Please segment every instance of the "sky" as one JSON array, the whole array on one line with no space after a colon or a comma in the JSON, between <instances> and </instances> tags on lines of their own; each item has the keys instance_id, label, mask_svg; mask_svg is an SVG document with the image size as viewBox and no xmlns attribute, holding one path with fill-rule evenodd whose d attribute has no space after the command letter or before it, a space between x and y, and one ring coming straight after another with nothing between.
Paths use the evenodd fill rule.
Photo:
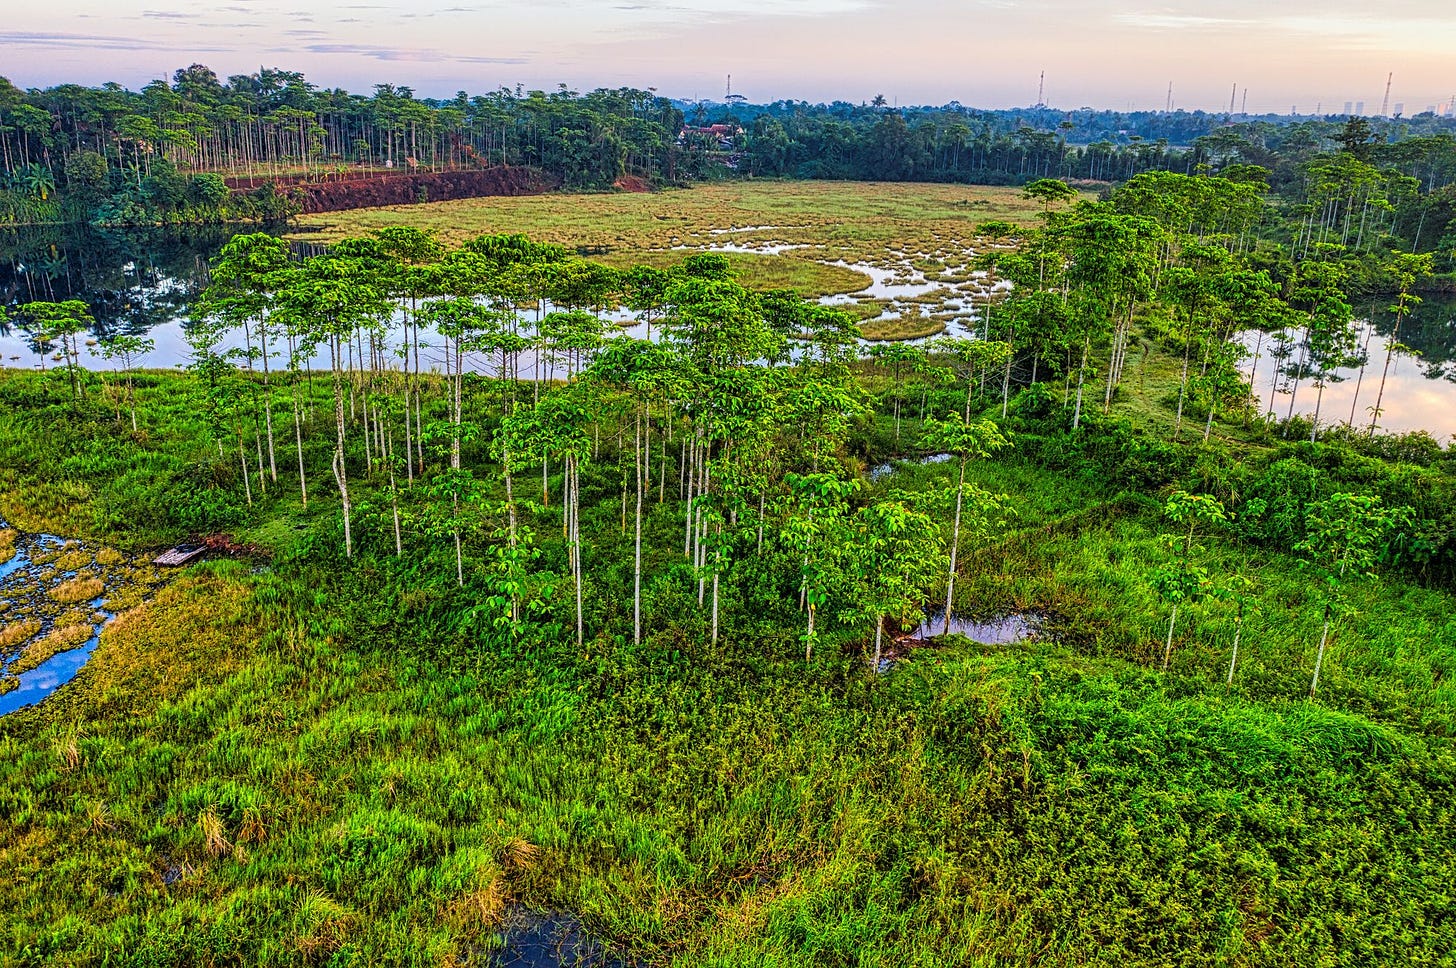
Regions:
<instances>
[{"instance_id":1,"label":"sky","mask_svg":"<svg viewBox=\"0 0 1456 968\"><path fill-rule=\"evenodd\" d=\"M1232 96L1251 113L1340 112L1349 100L1376 114L1393 71L1391 99L1412 115L1456 96L1456 7L1447 0L1226 0L1222 3L1043 0L422 0L412 3L358 0L219 0L215 6L168 5L166 0L9 0L0 32L0 75L23 87L115 81L133 89L195 61L225 77L267 66L302 71L317 85L368 93L378 81L411 86L418 95L444 97L520 84L539 89L633 86L680 98L722 98L731 73L733 91L758 102L782 99L865 101L881 93L893 103L1013 107L1036 103L1040 74L1045 71L1045 102L1057 108L1163 109L1172 83L1174 107L1227 111Z\"/></svg>"}]
</instances>

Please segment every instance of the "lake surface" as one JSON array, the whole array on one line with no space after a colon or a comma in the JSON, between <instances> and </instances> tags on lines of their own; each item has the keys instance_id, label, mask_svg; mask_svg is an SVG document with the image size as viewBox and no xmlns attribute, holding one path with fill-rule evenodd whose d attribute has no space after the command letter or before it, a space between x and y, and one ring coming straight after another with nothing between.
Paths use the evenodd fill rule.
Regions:
<instances>
[{"instance_id":1,"label":"lake surface","mask_svg":"<svg viewBox=\"0 0 1456 968\"><path fill-rule=\"evenodd\" d=\"M12 306L32 300L83 299L98 322L82 353L82 363L92 369L114 369L117 365L99 356L99 342L113 334L147 335L157 346L139 365L155 369L180 368L189 359L186 335L188 307L208 283L208 262L237 228L117 230L49 227L28 231L0 231L0 304ZM1381 403L1380 429L1387 432L1427 431L1445 444L1456 432L1456 294L1431 294L1402 325L1398 340L1417 353L1395 352ZM1358 366L1335 371L1318 402L1322 426L1350 420L1357 426L1369 424L1395 320L1379 308L1390 300L1381 298L1360 307L1371 324L1361 335L1368 362L1362 377ZM1251 352L1242 365L1246 376L1252 373L1258 412L1287 416L1292 396L1295 414L1313 415L1319 390L1306 376L1295 393L1292 371L1297 370L1300 354L1296 339L1289 355L1277 360L1270 351L1278 345L1271 334L1248 334L1245 341ZM30 369L55 366L54 354L44 355L26 333L0 320L0 365ZM868 294L900 299L932 290L934 283L901 280L885 269L854 265L873 279ZM606 315L624 335L644 337L647 329L624 310ZM443 339L427 337L421 363L443 369ZM487 356L469 357L467 367L477 373L495 373L498 363ZM388 339L394 346L403 341L399 317ZM534 361L524 353L519 364L523 375L532 373ZM971 335L959 319L948 328L953 335ZM240 332L225 342L225 348L242 348L244 341ZM564 370L543 360L551 375L564 376ZM709 234L725 235L744 230L726 226ZM325 369L329 360L321 353L312 364ZM832 296L826 302L849 300Z\"/></svg>"}]
</instances>

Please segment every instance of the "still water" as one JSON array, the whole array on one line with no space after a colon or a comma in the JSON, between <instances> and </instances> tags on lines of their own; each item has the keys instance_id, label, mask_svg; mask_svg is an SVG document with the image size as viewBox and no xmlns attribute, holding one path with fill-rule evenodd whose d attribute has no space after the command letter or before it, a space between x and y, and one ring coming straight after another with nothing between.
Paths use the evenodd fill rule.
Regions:
<instances>
[{"instance_id":1,"label":"still water","mask_svg":"<svg viewBox=\"0 0 1456 968\"><path fill-rule=\"evenodd\" d=\"M113 334L145 335L157 345L138 365L156 369L179 368L189 359L186 337L188 307L208 282L208 262L235 230L214 227L190 230L109 230L48 228L27 232L0 232L0 307L36 300L84 299L98 323L82 351L82 363L91 369L112 369L117 365L100 357L100 342ZM1456 294L1431 294L1401 326L1397 341L1410 349L1392 353L1378 420L1385 432L1427 431L1445 444L1456 434ZM1363 374L1356 365L1332 373L1318 402L1321 425L1350 422L1368 427L1395 323L1380 299L1364 306L1360 344L1366 361ZM1296 332L1282 358L1270 354L1281 347L1274 335L1249 333L1245 340L1251 354L1242 362L1245 375L1251 375L1258 413L1289 414L1314 415L1319 391L1306 374L1296 390L1293 375L1299 370L1300 352ZM39 368L57 364L26 333L6 324L0 313L0 367ZM607 317L624 335L646 336L646 327L622 310ZM425 339L434 345L422 352L422 363L442 368L441 338ZM492 374L498 365L486 356L468 360L468 368ZM534 362L524 355L520 363L522 374L533 372ZM225 343L225 348L243 348L241 332ZM398 318L390 342L402 342ZM329 361L320 354L312 365L325 368Z\"/></svg>"}]
</instances>

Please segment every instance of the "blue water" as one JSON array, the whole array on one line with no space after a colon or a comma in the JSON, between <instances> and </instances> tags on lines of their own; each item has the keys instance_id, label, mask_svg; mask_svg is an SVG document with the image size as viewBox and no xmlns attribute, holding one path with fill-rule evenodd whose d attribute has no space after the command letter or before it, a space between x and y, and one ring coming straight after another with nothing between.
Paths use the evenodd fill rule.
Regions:
<instances>
[{"instance_id":1,"label":"blue water","mask_svg":"<svg viewBox=\"0 0 1456 968\"><path fill-rule=\"evenodd\" d=\"M580 922L568 915L556 913L535 913L518 907L509 911L503 925L504 948L489 961L496 968L626 968L626 963L611 954L603 944L586 934Z\"/></svg>"},{"instance_id":2,"label":"blue water","mask_svg":"<svg viewBox=\"0 0 1456 968\"><path fill-rule=\"evenodd\" d=\"M93 634L80 647L58 654L34 669L19 676L20 686L0 697L0 716L40 702L75 677L85 665L98 645L102 629L114 617L111 613L103 611L104 621L93 626Z\"/></svg>"},{"instance_id":3,"label":"blue water","mask_svg":"<svg viewBox=\"0 0 1456 968\"><path fill-rule=\"evenodd\" d=\"M93 621L91 636L79 647L55 655L34 669L17 676L18 687L0 696L0 716L40 702L72 679L83 668L98 645L101 631L114 615L104 610L105 599L103 595L89 602L93 613L101 616L100 621ZM35 580L30 569L37 553L53 550L65 544L65 539L54 535L31 535L20 533L17 538L15 554L10 560L0 565L0 594L17 607L7 613L7 621L16 621L28 616L44 596L48 585ZM48 584L55 584L75 576L76 572L68 571L52 578ZM51 623L46 622L36 639L50 632ZM0 656L8 663L14 656ZM24 646L17 646L14 654L21 652ZM0 520L0 529L6 524Z\"/></svg>"}]
</instances>

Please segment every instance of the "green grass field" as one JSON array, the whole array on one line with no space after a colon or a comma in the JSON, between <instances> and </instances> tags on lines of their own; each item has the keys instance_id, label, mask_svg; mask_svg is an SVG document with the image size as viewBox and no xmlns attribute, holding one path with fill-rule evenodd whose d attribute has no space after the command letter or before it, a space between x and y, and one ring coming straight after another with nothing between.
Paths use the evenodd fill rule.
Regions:
<instances>
[{"instance_id":1,"label":"green grass field","mask_svg":"<svg viewBox=\"0 0 1456 968\"><path fill-rule=\"evenodd\" d=\"M215 459L195 380L159 373L140 382L144 435L119 434L105 405L76 413L53 377L0 374L0 507L17 528L57 528L121 546L162 545L212 514L267 557L194 566L109 627L87 671L44 705L0 720L0 961L17 964L486 964L508 904L572 912L615 947L652 966L1445 964L1456 941L1447 886L1456 879L1455 623L1450 595L1393 575L1361 584L1332 645L1319 702L1305 699L1321 613L1294 559L1217 535L1200 558L1212 570L1249 575L1255 599L1232 689L1225 686L1232 629L1228 605L1210 599L1185 613L1168 673L1159 672L1166 616L1144 576L1166 558L1155 496L1099 472L1094 450L1053 459L1031 424L1006 459L971 465L974 483L1013 496L1014 518L967 553L958 609L984 617L1024 609L1052 616L1052 638L991 648L954 640L913 652L889 676L869 676L853 635L804 662L793 601L770 608L729 582L723 643L712 649L687 583L662 567L681 555L682 523L671 501L649 514L646 557L655 565L644 645L630 646L630 539L618 531L618 474L610 435L585 477L584 529L594 537L589 607L599 619L583 650L568 635L569 594L559 587L535 633L511 646L469 623L470 593L456 591L448 543L411 531L408 559L395 559L376 522L356 564L339 558L337 501L320 489L305 514L287 487L242 508L228 460ZM860 368L881 413L851 439L852 468L915 449L919 422L907 415L896 447L884 372ZM927 492L950 483L954 465L911 466L875 487ZM557 511L534 518L549 563L563 555ZM310 429L310 462L326 461L329 428ZM959 397L932 390L932 413Z\"/></svg>"}]
</instances>

